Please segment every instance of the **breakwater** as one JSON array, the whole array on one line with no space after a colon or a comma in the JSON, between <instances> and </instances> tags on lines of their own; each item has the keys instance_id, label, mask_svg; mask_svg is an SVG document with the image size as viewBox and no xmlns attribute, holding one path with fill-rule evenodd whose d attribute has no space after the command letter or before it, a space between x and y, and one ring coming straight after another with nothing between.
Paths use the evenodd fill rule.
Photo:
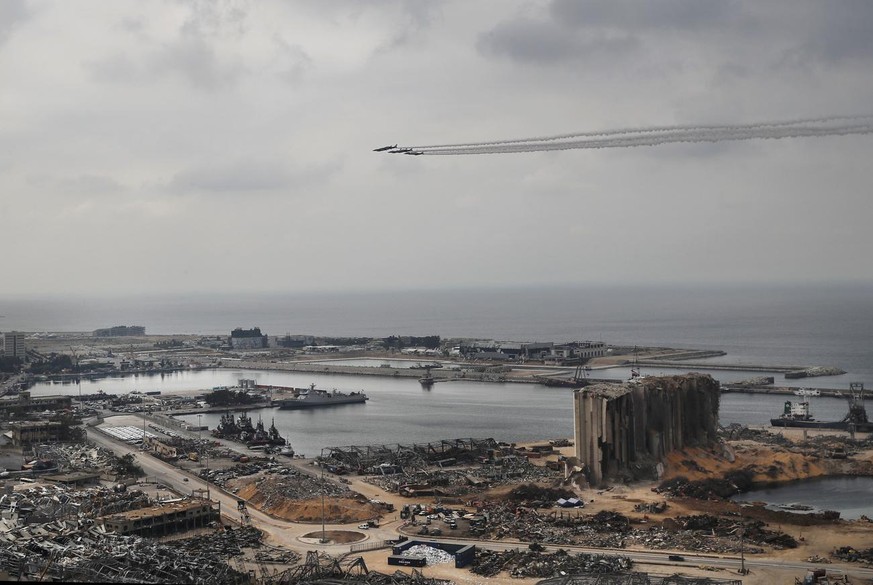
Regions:
<instances>
[{"instance_id":1,"label":"breakwater","mask_svg":"<svg viewBox=\"0 0 873 585\"><path fill-rule=\"evenodd\" d=\"M728 384L723 384L721 388L722 393L764 394L795 396L801 397L796 394L797 388L787 387L755 386L750 387L746 386L736 386ZM805 391L814 393L802 397L816 396L824 397L845 398L849 397L849 389L842 390L826 388L804 388ZM862 396L865 398L873 397L873 390L864 390Z\"/></svg>"},{"instance_id":2,"label":"breakwater","mask_svg":"<svg viewBox=\"0 0 873 585\"><path fill-rule=\"evenodd\" d=\"M406 378L420 379L424 374L424 370L420 369L385 367L368 367L307 362L273 362L267 363L255 361L241 361L224 363L222 368L260 370L277 370L282 371L357 376L370 376L401 379ZM437 368L429 370L434 382L455 380L456 381L504 382L531 382L530 377L516 378L511 377L512 369L507 366L484 366L480 368Z\"/></svg>"}]
</instances>

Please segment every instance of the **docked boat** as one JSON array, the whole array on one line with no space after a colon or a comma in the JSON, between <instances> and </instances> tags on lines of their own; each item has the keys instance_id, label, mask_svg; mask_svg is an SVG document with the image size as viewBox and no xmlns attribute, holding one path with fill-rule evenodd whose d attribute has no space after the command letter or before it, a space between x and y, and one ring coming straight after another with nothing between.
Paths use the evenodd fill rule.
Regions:
<instances>
[{"instance_id":1,"label":"docked boat","mask_svg":"<svg viewBox=\"0 0 873 585\"><path fill-rule=\"evenodd\" d=\"M325 407L338 405L364 403L369 399L363 391L357 392L346 393L335 390L329 391L317 389L313 383L310 388L295 398L291 398L275 401L279 408L292 410L297 409L304 409Z\"/></svg>"},{"instance_id":2,"label":"docked boat","mask_svg":"<svg viewBox=\"0 0 873 585\"><path fill-rule=\"evenodd\" d=\"M434 378L430 371L430 366L426 367L426 372L424 376L418 379L419 382L423 388L428 389L432 387L435 382Z\"/></svg>"},{"instance_id":3,"label":"docked boat","mask_svg":"<svg viewBox=\"0 0 873 585\"><path fill-rule=\"evenodd\" d=\"M848 426L846 422L842 421L818 421L810 414L809 403L806 399L798 402L785 401L783 413L778 418L774 418L770 420L771 425L776 427L804 428L809 429L836 429L847 430Z\"/></svg>"},{"instance_id":4,"label":"docked boat","mask_svg":"<svg viewBox=\"0 0 873 585\"><path fill-rule=\"evenodd\" d=\"M869 421L863 401L864 393L863 384L857 383L850 383L849 411L841 421L819 421L813 418L810 412L808 400L804 399L796 403L789 401L785 402L783 413L778 417L770 420L772 426L777 427L813 429L831 429L862 432L873 432L873 422Z\"/></svg>"},{"instance_id":5,"label":"docked boat","mask_svg":"<svg viewBox=\"0 0 873 585\"><path fill-rule=\"evenodd\" d=\"M273 420L269 429L265 429L263 421L259 418L256 425L252 425L252 419L243 412L237 419L232 413L223 414L217 428L212 431L213 436L243 443L250 447L257 446L281 446L286 445L286 439L281 437Z\"/></svg>"}]
</instances>

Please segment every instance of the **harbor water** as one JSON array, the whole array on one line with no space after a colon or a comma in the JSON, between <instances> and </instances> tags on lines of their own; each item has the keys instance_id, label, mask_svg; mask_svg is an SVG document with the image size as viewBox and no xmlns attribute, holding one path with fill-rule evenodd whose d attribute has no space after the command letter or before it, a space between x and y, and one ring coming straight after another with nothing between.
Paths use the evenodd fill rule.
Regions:
<instances>
[{"instance_id":1,"label":"harbor water","mask_svg":"<svg viewBox=\"0 0 873 585\"><path fill-rule=\"evenodd\" d=\"M799 481L778 487L755 490L735 496L731 499L740 502L764 502L773 509L785 509L794 505L812 508L808 512L818 512L829 510L841 512L841 519L857 519L861 516L873 517L873 477L829 477L825 478Z\"/></svg>"},{"instance_id":2,"label":"harbor water","mask_svg":"<svg viewBox=\"0 0 873 585\"><path fill-rule=\"evenodd\" d=\"M268 424L274 420L279 431L299 453L312 454L324 447L422 442L459 438L490 438L511 442L522 442L556 438L569 438L573 436L572 390L520 383L486 383L467 381L438 382L429 390L424 390L415 378L401 378L255 370L211 369L156 375L142 375L67 383L39 383L31 389L32 395L95 393L101 390L109 394L156 391L163 393L205 391L218 386L233 386L242 378L254 379L259 384L305 388L314 382L319 389L349 391L363 390L370 398L369 402L314 410L292 411L275 408L254 410L249 413L256 421L259 416ZM793 396L742 394L721 395L720 424L768 425L770 418L780 415L785 400L798 398ZM810 399L812 413L821 420L838 420L847 412L847 401L837 398L815 397ZM220 414L203 414L200 421L213 429L218 423ZM194 424L198 416L181 417Z\"/></svg>"},{"instance_id":3,"label":"harbor water","mask_svg":"<svg viewBox=\"0 0 873 585\"><path fill-rule=\"evenodd\" d=\"M308 294L252 294L110 299L0 299L0 314L5 315L4 328L25 331L86 331L121 323L144 325L150 334L194 333L226 336L235 326L259 326L267 335L302 334L346 336L433 335L515 341L599 340L615 345L687 348L724 351L727 355L701 362L707 364L821 365L843 368L845 375L797 380L785 385L848 389L850 381L873 386L873 285L866 284L762 286L607 286ZM33 394L155 391L208 390L217 386L233 386L239 378L255 378L259 384L306 387L315 382L320 389L363 390L371 397L368 403L307 412L268 410L251 414L272 419L298 452L309 453L324 447L351 444L406 443L465 437L491 437L508 442L570 437L573 431L571 390L528 384L441 382L426 391L413 379L222 369L83 381L81 385L37 384ZM786 396L726 394L721 399L721 423L764 425L782 412ZM837 398L811 398L811 411L818 420L839 420L847 411L847 403ZM763 373L710 370L722 383L757 376ZM629 368L596 371L595 377L627 379ZM642 374L681 374L681 369L643 367ZM218 417L205 422L214 427ZM777 385L785 379L776 374Z\"/></svg>"}]
</instances>

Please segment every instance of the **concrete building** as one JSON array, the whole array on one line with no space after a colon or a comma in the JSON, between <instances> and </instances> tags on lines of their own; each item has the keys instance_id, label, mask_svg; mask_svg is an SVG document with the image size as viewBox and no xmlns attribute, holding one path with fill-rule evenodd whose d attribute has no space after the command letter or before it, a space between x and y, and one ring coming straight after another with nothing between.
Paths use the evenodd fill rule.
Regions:
<instances>
[{"instance_id":1,"label":"concrete building","mask_svg":"<svg viewBox=\"0 0 873 585\"><path fill-rule=\"evenodd\" d=\"M580 359L585 360L597 357L601 357L605 355L605 344L602 342L584 341L586 342L573 342L554 346L551 351L551 357L564 360Z\"/></svg>"},{"instance_id":2,"label":"concrete building","mask_svg":"<svg viewBox=\"0 0 873 585\"><path fill-rule=\"evenodd\" d=\"M101 478L101 473L94 471L76 471L66 473L43 475L42 479L69 486L80 487L91 484L98 484Z\"/></svg>"},{"instance_id":3,"label":"concrete building","mask_svg":"<svg viewBox=\"0 0 873 585\"><path fill-rule=\"evenodd\" d=\"M23 361L26 357L25 338L25 333L12 331L3 334L3 356L9 358L18 358Z\"/></svg>"},{"instance_id":4,"label":"concrete building","mask_svg":"<svg viewBox=\"0 0 873 585\"><path fill-rule=\"evenodd\" d=\"M232 349L261 349L267 347L268 343L267 335L263 335L258 327L248 330L244 330L240 328L234 329L231 333L229 340L229 344Z\"/></svg>"},{"instance_id":5,"label":"concrete building","mask_svg":"<svg viewBox=\"0 0 873 585\"><path fill-rule=\"evenodd\" d=\"M23 422L10 424L13 446L19 446L60 441L65 430L64 425L58 422L35 421L37 422Z\"/></svg>"},{"instance_id":6,"label":"concrete building","mask_svg":"<svg viewBox=\"0 0 873 585\"><path fill-rule=\"evenodd\" d=\"M719 383L708 375L688 374L680 376L648 377L621 385L599 384L574 391L575 454L585 471L590 484L596 486L611 478L643 479L655 478L665 455L671 451L694 445L709 445L717 440L718 419L720 391Z\"/></svg>"},{"instance_id":7,"label":"concrete building","mask_svg":"<svg viewBox=\"0 0 873 585\"><path fill-rule=\"evenodd\" d=\"M99 518L98 521L109 531L124 535L135 535L147 537L155 537L207 526L211 522L218 519L220 515L220 504L207 499L197 499L190 500L134 510Z\"/></svg>"},{"instance_id":8,"label":"concrete building","mask_svg":"<svg viewBox=\"0 0 873 585\"><path fill-rule=\"evenodd\" d=\"M8 396L0 397L0 417L10 417L35 412L64 410L72 408L72 398L68 396L57 395L41 396L32 397L29 391L25 391L15 396Z\"/></svg>"},{"instance_id":9,"label":"concrete building","mask_svg":"<svg viewBox=\"0 0 873 585\"><path fill-rule=\"evenodd\" d=\"M551 354L554 346L554 342L540 342L536 343L530 343L524 344L523 348L524 354L527 359L542 359Z\"/></svg>"}]
</instances>

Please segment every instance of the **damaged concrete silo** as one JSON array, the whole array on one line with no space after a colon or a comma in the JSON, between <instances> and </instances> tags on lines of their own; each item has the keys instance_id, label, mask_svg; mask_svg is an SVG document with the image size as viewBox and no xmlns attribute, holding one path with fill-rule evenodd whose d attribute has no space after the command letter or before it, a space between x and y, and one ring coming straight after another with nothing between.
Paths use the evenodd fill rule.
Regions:
<instances>
[{"instance_id":1,"label":"damaged concrete silo","mask_svg":"<svg viewBox=\"0 0 873 585\"><path fill-rule=\"evenodd\" d=\"M621 385L599 384L574 391L574 411L576 456L585 467L588 481L592 485L599 485L606 479L622 476L652 476L651 472L668 452L688 446L705 445L715 442L718 425L719 397L719 383L709 375L688 374L678 376L646 377Z\"/></svg>"}]
</instances>

